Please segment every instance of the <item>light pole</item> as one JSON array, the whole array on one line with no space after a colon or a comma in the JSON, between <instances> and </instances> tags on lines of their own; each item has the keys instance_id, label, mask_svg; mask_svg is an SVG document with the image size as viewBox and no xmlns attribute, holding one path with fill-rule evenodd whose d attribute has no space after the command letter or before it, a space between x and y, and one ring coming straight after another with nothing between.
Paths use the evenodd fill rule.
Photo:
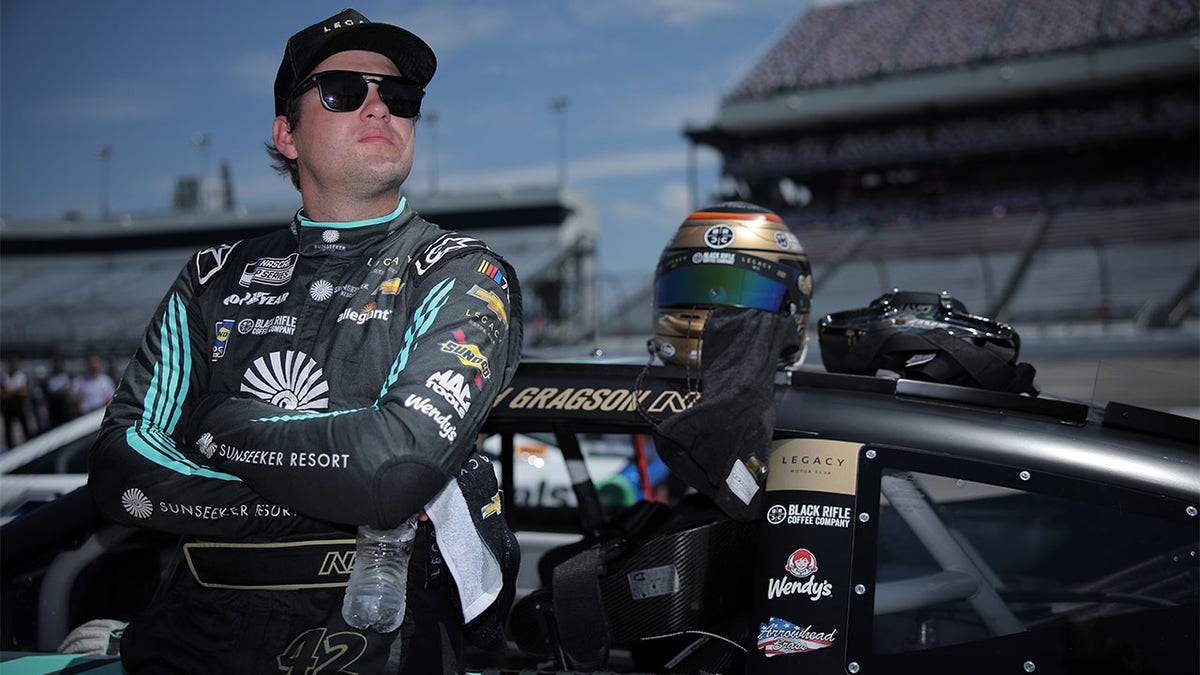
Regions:
<instances>
[{"instance_id":1,"label":"light pole","mask_svg":"<svg viewBox=\"0 0 1200 675\"><path fill-rule=\"evenodd\" d=\"M210 170L209 151L211 140L208 134L198 133L193 136L192 141L198 152L201 164L201 175L199 183L199 192L198 196L200 210L206 212L210 210L210 179L209 174Z\"/></svg>"},{"instance_id":2,"label":"light pole","mask_svg":"<svg viewBox=\"0 0 1200 675\"><path fill-rule=\"evenodd\" d=\"M95 154L100 162L100 178L101 220L107 221L110 215L109 196L109 182L111 147L109 144L104 144L95 150Z\"/></svg>"},{"instance_id":3,"label":"light pole","mask_svg":"<svg viewBox=\"0 0 1200 675\"><path fill-rule=\"evenodd\" d=\"M565 189L567 184L566 115L568 104L568 99L564 97L556 97L550 103L550 110L558 116L558 185L560 190Z\"/></svg>"}]
</instances>

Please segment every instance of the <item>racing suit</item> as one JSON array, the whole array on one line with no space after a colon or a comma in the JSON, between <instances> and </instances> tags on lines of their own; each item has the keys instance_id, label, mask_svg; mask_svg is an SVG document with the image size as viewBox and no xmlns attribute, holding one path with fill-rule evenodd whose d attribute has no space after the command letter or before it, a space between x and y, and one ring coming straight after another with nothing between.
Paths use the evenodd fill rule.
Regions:
<instances>
[{"instance_id":1,"label":"racing suit","mask_svg":"<svg viewBox=\"0 0 1200 675\"><path fill-rule=\"evenodd\" d=\"M406 618L400 630L386 635L351 629L339 615L358 525L394 528L450 485L461 487L475 530L504 571L505 592L477 622L502 620L511 599L519 551L499 512L500 498L491 464L474 450L477 431L519 361L521 340L520 292L513 268L477 240L444 231L422 219L402 200L394 213L374 220L339 224L307 221L301 209L291 226L260 237L201 250L189 260L161 303L110 405L89 459L90 491L101 512L122 524L184 535L173 566L151 606L131 622L122 640L122 659L130 672L455 672L462 636L458 589L445 567L435 523L422 522L411 561ZM420 661L422 648L437 664Z\"/></svg>"}]
</instances>

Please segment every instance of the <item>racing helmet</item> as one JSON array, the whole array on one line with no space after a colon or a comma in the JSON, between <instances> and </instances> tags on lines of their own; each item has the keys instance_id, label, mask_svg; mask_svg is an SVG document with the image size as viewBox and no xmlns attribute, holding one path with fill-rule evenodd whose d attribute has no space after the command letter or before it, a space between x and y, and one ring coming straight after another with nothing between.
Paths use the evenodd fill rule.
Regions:
<instances>
[{"instance_id":1,"label":"racing helmet","mask_svg":"<svg viewBox=\"0 0 1200 675\"><path fill-rule=\"evenodd\" d=\"M795 367L803 360L807 338L806 332L811 303L812 276L807 254L797 238L777 214L765 208L747 202L722 202L694 212L687 216L662 254L656 269L654 293L655 307L654 335L648 347L667 364L700 366L702 330L711 310L723 306L758 309L787 316L794 320L801 348L780 355L781 365Z\"/></svg>"}]
</instances>

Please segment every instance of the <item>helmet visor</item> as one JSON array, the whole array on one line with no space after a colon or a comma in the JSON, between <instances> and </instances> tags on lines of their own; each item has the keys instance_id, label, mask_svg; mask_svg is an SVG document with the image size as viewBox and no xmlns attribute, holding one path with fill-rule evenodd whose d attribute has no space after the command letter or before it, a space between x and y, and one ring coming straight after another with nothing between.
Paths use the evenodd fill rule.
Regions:
<instances>
[{"instance_id":1,"label":"helmet visor","mask_svg":"<svg viewBox=\"0 0 1200 675\"><path fill-rule=\"evenodd\" d=\"M772 279L751 270L739 267L715 264L683 265L659 274L655 289L656 304L660 307L682 306L725 305L753 308L774 312L784 310L787 301L790 279Z\"/></svg>"}]
</instances>

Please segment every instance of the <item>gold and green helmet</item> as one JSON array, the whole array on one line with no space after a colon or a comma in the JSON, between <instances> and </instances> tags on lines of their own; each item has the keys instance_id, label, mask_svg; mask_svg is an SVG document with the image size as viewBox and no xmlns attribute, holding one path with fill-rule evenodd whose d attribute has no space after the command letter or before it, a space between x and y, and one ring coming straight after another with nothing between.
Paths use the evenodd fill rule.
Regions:
<instances>
[{"instance_id":1,"label":"gold and green helmet","mask_svg":"<svg viewBox=\"0 0 1200 675\"><path fill-rule=\"evenodd\" d=\"M660 257L655 276L655 324L652 348L665 363L699 366L702 329L710 311L716 307L727 306L759 309L793 317L802 347L788 358L794 362L801 358L806 344L806 329L811 304L812 276L807 254L796 237L776 213L753 204L742 202L724 202L690 213Z\"/></svg>"}]
</instances>

